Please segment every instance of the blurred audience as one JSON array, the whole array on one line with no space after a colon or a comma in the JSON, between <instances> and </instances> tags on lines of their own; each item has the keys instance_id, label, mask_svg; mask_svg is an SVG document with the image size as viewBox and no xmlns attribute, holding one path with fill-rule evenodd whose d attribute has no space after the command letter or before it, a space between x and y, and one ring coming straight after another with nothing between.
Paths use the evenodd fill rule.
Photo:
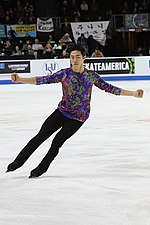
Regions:
<instances>
[{"instance_id":1,"label":"blurred audience","mask_svg":"<svg viewBox=\"0 0 150 225\"><path fill-rule=\"evenodd\" d=\"M16 55L20 55L20 51L25 55L33 55L35 59L40 58L40 54L41 55L46 57L56 53L60 54L60 57L67 58L68 56L66 51L65 51L68 44L74 42L74 40L70 24L70 22L100 21L111 20L114 14L126 14L149 13L150 9L150 0L132 0L130 1L126 0L123 2L118 0L114 2L111 1L106 3L104 0L103 5L100 0L59 0L56 4L59 10L58 15L60 18L61 26L58 26L58 33L56 27L53 32L48 34L47 41L41 39L42 35L38 36L38 34L36 39L28 37L28 41L26 38L20 40L17 36L16 32L13 29L13 24L32 24L36 23L35 6L35 1L26 0L28 1L16 0L15 2L6 0L6 1L0 3L0 24L8 24L10 28L8 32L9 40L5 37L0 43L0 54L9 56ZM97 55L95 51L98 45L99 48L99 43L94 39L92 35L85 39L84 33L78 38L77 42L82 44L86 47L87 56L97 57L98 51L99 49L97 49ZM143 51L139 46L133 54L136 55L143 55L149 52L149 41L147 45L147 50ZM108 49L108 42L106 42L107 47ZM104 55L107 55L104 50ZM103 54L101 51L101 58ZM108 33L107 35L107 41L108 39ZM144 44L138 43L142 45ZM62 36L60 35L65 34Z\"/></svg>"}]
</instances>

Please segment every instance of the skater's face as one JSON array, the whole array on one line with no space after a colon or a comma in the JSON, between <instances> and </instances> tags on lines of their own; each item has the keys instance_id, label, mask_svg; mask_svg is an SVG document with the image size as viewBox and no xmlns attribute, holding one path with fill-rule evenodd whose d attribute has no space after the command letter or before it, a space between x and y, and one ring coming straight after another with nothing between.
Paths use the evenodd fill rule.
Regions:
<instances>
[{"instance_id":1,"label":"skater's face","mask_svg":"<svg viewBox=\"0 0 150 225\"><path fill-rule=\"evenodd\" d=\"M80 51L75 50L74 52L73 50L70 54L70 58L73 71L74 70L78 72L79 71L80 73L80 71L83 66L84 60L85 60L85 56L82 55Z\"/></svg>"}]
</instances>

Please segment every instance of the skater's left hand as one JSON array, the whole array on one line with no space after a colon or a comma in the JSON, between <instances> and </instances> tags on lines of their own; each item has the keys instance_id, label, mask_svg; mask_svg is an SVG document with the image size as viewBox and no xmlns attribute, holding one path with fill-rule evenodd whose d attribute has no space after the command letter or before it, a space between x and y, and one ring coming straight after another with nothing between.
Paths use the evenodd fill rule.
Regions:
<instances>
[{"instance_id":1,"label":"skater's left hand","mask_svg":"<svg viewBox=\"0 0 150 225\"><path fill-rule=\"evenodd\" d=\"M139 89L135 91L134 90L133 95L134 97L141 98L143 97L144 91L141 89Z\"/></svg>"}]
</instances>

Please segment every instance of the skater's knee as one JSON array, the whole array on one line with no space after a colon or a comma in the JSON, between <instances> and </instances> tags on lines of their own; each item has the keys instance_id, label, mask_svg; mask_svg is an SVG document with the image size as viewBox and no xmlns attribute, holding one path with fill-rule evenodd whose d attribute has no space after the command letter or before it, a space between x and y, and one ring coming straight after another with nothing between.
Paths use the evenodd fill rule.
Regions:
<instances>
[{"instance_id":1,"label":"skater's knee","mask_svg":"<svg viewBox=\"0 0 150 225\"><path fill-rule=\"evenodd\" d=\"M58 151L60 147L61 148L63 144L64 143L60 140L54 139L52 142L52 143L51 147L55 149L58 149Z\"/></svg>"},{"instance_id":2,"label":"skater's knee","mask_svg":"<svg viewBox=\"0 0 150 225\"><path fill-rule=\"evenodd\" d=\"M49 136L47 133L46 133L42 131L39 131L35 137L36 141L43 142L50 137Z\"/></svg>"}]
</instances>

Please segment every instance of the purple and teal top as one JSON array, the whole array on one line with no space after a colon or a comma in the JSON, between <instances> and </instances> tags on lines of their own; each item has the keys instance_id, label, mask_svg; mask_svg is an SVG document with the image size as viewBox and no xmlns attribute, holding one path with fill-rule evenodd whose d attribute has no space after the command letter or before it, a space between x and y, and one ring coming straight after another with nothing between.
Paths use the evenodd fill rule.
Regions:
<instances>
[{"instance_id":1,"label":"purple and teal top","mask_svg":"<svg viewBox=\"0 0 150 225\"><path fill-rule=\"evenodd\" d=\"M57 83L61 82L62 84L63 95L61 100L58 105L58 108L63 115L72 119L78 120L84 122L86 121L89 116L90 112L90 106L91 96L93 84L97 87L106 92L108 92L116 95L120 95L121 89L106 82L101 78L99 74L94 71L89 70L85 69L83 73L74 72L71 68L67 68L59 71L51 75L44 76L40 76L36 77L36 85L55 83Z\"/></svg>"}]
</instances>

